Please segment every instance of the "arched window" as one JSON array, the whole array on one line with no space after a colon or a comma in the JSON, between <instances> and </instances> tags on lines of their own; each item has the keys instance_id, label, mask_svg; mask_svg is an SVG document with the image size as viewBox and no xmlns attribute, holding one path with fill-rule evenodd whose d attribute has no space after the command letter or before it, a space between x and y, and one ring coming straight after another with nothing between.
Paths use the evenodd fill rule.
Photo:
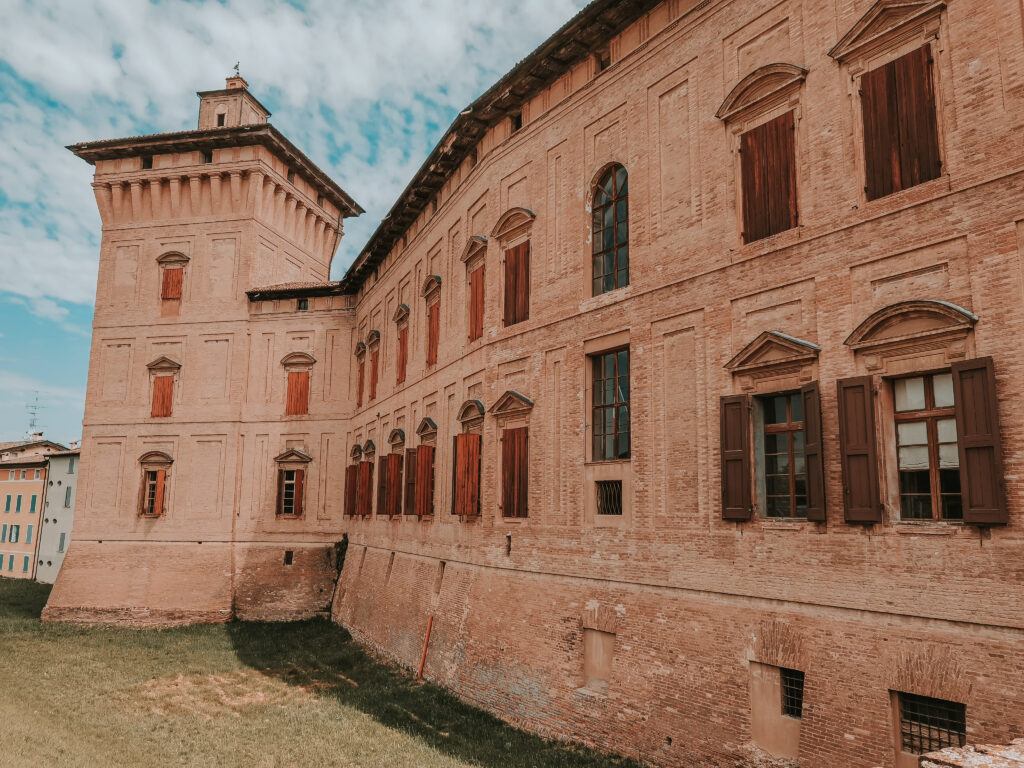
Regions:
<instances>
[{"instance_id":1,"label":"arched window","mask_svg":"<svg viewBox=\"0 0 1024 768\"><path fill-rule=\"evenodd\" d=\"M593 296L629 285L628 232L628 177L625 167L616 164L606 170L595 186L593 197Z\"/></svg>"}]
</instances>

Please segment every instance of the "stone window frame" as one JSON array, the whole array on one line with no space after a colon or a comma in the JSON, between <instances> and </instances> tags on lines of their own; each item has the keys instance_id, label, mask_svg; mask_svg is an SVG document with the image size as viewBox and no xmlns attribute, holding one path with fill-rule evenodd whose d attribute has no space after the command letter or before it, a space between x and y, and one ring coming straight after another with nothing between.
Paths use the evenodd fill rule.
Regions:
<instances>
[{"instance_id":1,"label":"stone window frame","mask_svg":"<svg viewBox=\"0 0 1024 768\"><path fill-rule=\"evenodd\" d=\"M424 280L420 292L424 302L425 319L424 352L424 362L425 368L435 368L439 363L440 339L440 328L441 324L440 307L442 280L441 274L429 274ZM438 329L437 348L434 361L430 361L431 330L430 325L430 312L437 305L438 319Z\"/></svg>"},{"instance_id":2,"label":"stone window frame","mask_svg":"<svg viewBox=\"0 0 1024 768\"><path fill-rule=\"evenodd\" d=\"M181 376L181 364L168 356L161 355L147 365L148 373L148 403L152 403L155 387L155 380L160 377L168 376L172 377L172 415L174 406L180 402ZM150 417L151 418L170 418L170 416Z\"/></svg>"},{"instance_id":3,"label":"stone window frame","mask_svg":"<svg viewBox=\"0 0 1024 768\"><path fill-rule=\"evenodd\" d=\"M161 316L176 316L180 311L180 307L184 300L186 288L186 281L190 258L181 251L168 251L157 257L156 261L158 269L157 292L158 302L161 308ZM180 269L182 274L181 297L176 299L163 299L163 285L165 272L173 269Z\"/></svg>"},{"instance_id":4,"label":"stone window frame","mask_svg":"<svg viewBox=\"0 0 1024 768\"><path fill-rule=\"evenodd\" d=\"M946 134L956 129L952 88L953 74L945 0L878 0L871 7L828 52L828 56L835 60L846 77L850 107L848 117L852 122L848 133L853 143L851 149L858 181L857 196L859 206L876 204L912 190L935 184L937 193L947 189L950 182ZM873 200L868 199L866 191L866 167L863 112L860 94L862 76L924 46L928 46L933 63L932 72L941 173L937 178Z\"/></svg>"},{"instance_id":5,"label":"stone window frame","mask_svg":"<svg viewBox=\"0 0 1024 768\"><path fill-rule=\"evenodd\" d=\"M613 158L602 164L591 180L589 187L589 195L587 199L586 212L587 220L586 225L588 234L587 241L590 245L584 265L584 274L587 279L584 295L587 299L597 298L625 290L631 286L632 243L628 233L626 244L630 265L627 269L627 282L623 285L619 285L609 290L594 294L593 289L593 261L594 257L593 248L593 214L594 200L600 183L604 176L620 166L627 173L627 185L629 180L629 173L627 164ZM631 218L629 208L629 195L628 190L625 197L627 205L627 232L631 231Z\"/></svg>"},{"instance_id":6,"label":"stone window frame","mask_svg":"<svg viewBox=\"0 0 1024 768\"><path fill-rule=\"evenodd\" d=\"M368 403L378 399L379 394L377 390L380 384L383 364L380 357L380 351L382 346L381 339L381 334L379 330L373 329L367 333L365 342L366 350L369 355L370 363L370 377L368 387L366 391L366 402ZM376 363L376 375L373 369Z\"/></svg>"},{"instance_id":7,"label":"stone window frame","mask_svg":"<svg viewBox=\"0 0 1024 768\"><path fill-rule=\"evenodd\" d=\"M392 318L395 325L395 353L396 375L396 387L408 380L408 362L410 322L411 311L409 305L404 303L399 303ZM399 364L401 339L403 331L405 335L405 359L404 372ZM399 372L405 373L400 381L397 377Z\"/></svg>"},{"instance_id":8,"label":"stone window frame","mask_svg":"<svg viewBox=\"0 0 1024 768\"><path fill-rule=\"evenodd\" d=\"M494 453L499 458L498 489L498 511L497 520L514 525L529 521L529 502L527 502L527 515L516 517L506 516L504 508L504 470L503 463L504 459L503 448L504 430L509 429L526 428L528 442L531 417L534 406L534 400L515 390L506 390L489 409L489 414L494 418L497 427L491 440ZM529 441L527 444L527 488L529 492L530 463Z\"/></svg>"},{"instance_id":9,"label":"stone window frame","mask_svg":"<svg viewBox=\"0 0 1024 768\"><path fill-rule=\"evenodd\" d=\"M158 450L151 450L141 455L138 460L141 473L141 480L137 503L138 518L154 520L166 517L171 506L169 501L171 482L171 468L175 459L168 453ZM146 513L146 507L148 484L148 472L164 472L161 504L159 513Z\"/></svg>"},{"instance_id":10,"label":"stone window frame","mask_svg":"<svg viewBox=\"0 0 1024 768\"><path fill-rule=\"evenodd\" d=\"M276 467L274 488L277 488L282 472L298 470L303 471L302 494L298 510L290 514L281 513L281 505L282 501L275 493L274 516L276 520L292 520L304 518L307 506L306 501L306 490L311 484L308 478L309 470L313 462L313 457L300 448L289 448L273 458Z\"/></svg>"},{"instance_id":11,"label":"stone window frame","mask_svg":"<svg viewBox=\"0 0 1024 768\"><path fill-rule=\"evenodd\" d=\"M296 351L287 354L281 359L280 364L284 370L286 411L289 388L288 384L291 373L307 373L307 395L306 412L301 414L288 415L284 418L292 419L310 415L310 405L312 401L313 368L317 362L316 358L308 352Z\"/></svg>"},{"instance_id":12,"label":"stone window frame","mask_svg":"<svg viewBox=\"0 0 1024 768\"><path fill-rule=\"evenodd\" d=\"M471 285L470 280L472 274L479 268L484 268L484 299L483 320L486 319L487 274L486 263L489 238L483 235L471 235L460 257L460 261L464 264L465 270L467 344L474 346L482 344L485 335L486 327L482 324L481 336L475 339L469 340L469 332L472 322Z\"/></svg>"}]
</instances>

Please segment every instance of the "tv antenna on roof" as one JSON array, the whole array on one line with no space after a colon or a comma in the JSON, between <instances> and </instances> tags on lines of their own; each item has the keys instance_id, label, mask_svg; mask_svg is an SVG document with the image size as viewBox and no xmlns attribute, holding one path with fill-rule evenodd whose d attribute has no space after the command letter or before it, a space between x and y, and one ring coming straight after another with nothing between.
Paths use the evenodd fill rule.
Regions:
<instances>
[{"instance_id":1,"label":"tv antenna on roof","mask_svg":"<svg viewBox=\"0 0 1024 768\"><path fill-rule=\"evenodd\" d=\"M30 436L38 431L38 423L39 411L46 406L39 406L39 394L38 390L34 390L34 400L26 405L26 410L29 415L29 425L28 432Z\"/></svg>"},{"instance_id":2,"label":"tv antenna on roof","mask_svg":"<svg viewBox=\"0 0 1024 768\"><path fill-rule=\"evenodd\" d=\"M234 70L234 76L236 77L240 77L239 64L241 63L236 61L236 63L233 68Z\"/></svg>"}]
</instances>

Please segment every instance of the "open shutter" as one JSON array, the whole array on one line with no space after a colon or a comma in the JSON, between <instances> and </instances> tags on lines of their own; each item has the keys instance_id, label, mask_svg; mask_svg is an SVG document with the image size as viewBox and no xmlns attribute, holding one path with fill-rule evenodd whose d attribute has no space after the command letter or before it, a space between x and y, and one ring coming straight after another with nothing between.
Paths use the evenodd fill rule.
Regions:
<instances>
[{"instance_id":1,"label":"open shutter","mask_svg":"<svg viewBox=\"0 0 1024 768\"><path fill-rule=\"evenodd\" d=\"M284 470L278 470L277 495L277 499L275 511L275 514L281 514L283 511L284 487L284 479L285 477Z\"/></svg>"},{"instance_id":2,"label":"open shutter","mask_svg":"<svg viewBox=\"0 0 1024 768\"><path fill-rule=\"evenodd\" d=\"M164 504L166 470L161 469L156 471L156 485L153 509L153 514L157 516L163 514Z\"/></svg>"},{"instance_id":3,"label":"open shutter","mask_svg":"<svg viewBox=\"0 0 1024 768\"><path fill-rule=\"evenodd\" d=\"M460 506L464 489L464 483L460 484L460 479L463 475L462 466L462 460L459 449L460 446L459 435L454 435L453 440L452 488L452 514L463 514Z\"/></svg>"},{"instance_id":4,"label":"open shutter","mask_svg":"<svg viewBox=\"0 0 1024 768\"><path fill-rule=\"evenodd\" d=\"M725 520L749 520L752 512L750 475L751 471L749 439L750 423L750 398L746 395L723 396L720 401L721 419L720 436L722 498L722 515Z\"/></svg>"},{"instance_id":5,"label":"open shutter","mask_svg":"<svg viewBox=\"0 0 1024 768\"><path fill-rule=\"evenodd\" d=\"M369 515L372 510L372 497L373 489L372 485L373 463L370 461L361 461L359 464L359 475L357 505L357 514L364 516Z\"/></svg>"},{"instance_id":6,"label":"open shutter","mask_svg":"<svg viewBox=\"0 0 1024 768\"><path fill-rule=\"evenodd\" d=\"M517 261L516 298L517 311L516 316L516 322L521 322L529 319L530 294L530 242L528 241L518 246L519 254Z\"/></svg>"},{"instance_id":7,"label":"open shutter","mask_svg":"<svg viewBox=\"0 0 1024 768\"><path fill-rule=\"evenodd\" d=\"M356 514L357 489L359 474L359 466L355 464L346 467L346 481L345 514L351 516Z\"/></svg>"},{"instance_id":8,"label":"open shutter","mask_svg":"<svg viewBox=\"0 0 1024 768\"><path fill-rule=\"evenodd\" d=\"M767 230L760 201L762 194L761 183L762 152L756 128L743 134L740 138L743 227L743 239L745 243L752 242L763 237L763 232Z\"/></svg>"},{"instance_id":9,"label":"open shutter","mask_svg":"<svg viewBox=\"0 0 1024 768\"><path fill-rule=\"evenodd\" d=\"M437 363L438 355L439 333L439 300L428 308L428 331L426 361L426 365L433 365Z\"/></svg>"},{"instance_id":10,"label":"open shutter","mask_svg":"<svg viewBox=\"0 0 1024 768\"><path fill-rule=\"evenodd\" d=\"M502 508L504 517L526 517L528 513L527 508L527 485L528 467L527 428L504 429L502 439Z\"/></svg>"},{"instance_id":11,"label":"open shutter","mask_svg":"<svg viewBox=\"0 0 1024 768\"><path fill-rule=\"evenodd\" d=\"M466 435L467 457L467 485L466 506L468 515L480 515L480 507L481 445L483 438L479 435L472 434Z\"/></svg>"},{"instance_id":12,"label":"open shutter","mask_svg":"<svg viewBox=\"0 0 1024 768\"><path fill-rule=\"evenodd\" d=\"M899 110L897 142L899 152L901 187L904 189L938 177L941 173L941 164L939 155L937 122L930 47L926 45L901 57L889 65L893 68L891 83L895 91L895 100Z\"/></svg>"},{"instance_id":13,"label":"open shutter","mask_svg":"<svg viewBox=\"0 0 1024 768\"><path fill-rule=\"evenodd\" d=\"M794 227L797 221L795 150L795 118L792 110L741 135L741 164L744 241L748 243Z\"/></svg>"},{"instance_id":14,"label":"open shutter","mask_svg":"<svg viewBox=\"0 0 1024 768\"><path fill-rule=\"evenodd\" d=\"M418 516L433 516L434 480L434 464L435 448L431 446L418 446L417 451L416 464L417 472L416 491L417 495L416 509Z\"/></svg>"},{"instance_id":15,"label":"open shutter","mask_svg":"<svg viewBox=\"0 0 1024 768\"><path fill-rule=\"evenodd\" d=\"M357 399L357 407L361 407L363 403L364 383L365 363L365 359L360 359L358 365L358 376Z\"/></svg>"},{"instance_id":16,"label":"open shutter","mask_svg":"<svg viewBox=\"0 0 1024 768\"><path fill-rule=\"evenodd\" d=\"M394 453L387 456L388 470L387 495L387 515L392 516L401 515L401 507L403 484L403 455L399 453Z\"/></svg>"},{"instance_id":17,"label":"open shutter","mask_svg":"<svg viewBox=\"0 0 1024 768\"><path fill-rule=\"evenodd\" d=\"M1004 490L1001 449L993 361L990 356L954 363L952 367L964 522L978 524L1005 524L1009 520Z\"/></svg>"},{"instance_id":18,"label":"open shutter","mask_svg":"<svg viewBox=\"0 0 1024 768\"><path fill-rule=\"evenodd\" d=\"M377 385L379 369L379 346L371 354L371 366L369 392L369 400L373 400L376 398L377 390Z\"/></svg>"},{"instance_id":19,"label":"open shutter","mask_svg":"<svg viewBox=\"0 0 1024 768\"><path fill-rule=\"evenodd\" d=\"M818 382L812 382L801 387L801 391L804 419L805 443L805 459L807 490L807 519L814 521L826 521L826 503L822 441L820 394Z\"/></svg>"},{"instance_id":20,"label":"open shutter","mask_svg":"<svg viewBox=\"0 0 1024 768\"><path fill-rule=\"evenodd\" d=\"M417 472L417 449L407 449L405 452L405 462L404 475L405 477L403 511L405 515L411 515L416 513L416 485L418 473Z\"/></svg>"},{"instance_id":21,"label":"open shutter","mask_svg":"<svg viewBox=\"0 0 1024 768\"><path fill-rule=\"evenodd\" d=\"M162 278L161 295L161 300L181 300L182 296L183 276L183 268L168 268L163 270Z\"/></svg>"},{"instance_id":22,"label":"open shutter","mask_svg":"<svg viewBox=\"0 0 1024 768\"><path fill-rule=\"evenodd\" d=\"M286 415L304 415L308 413L309 377L309 371L300 371L298 372L289 372L288 376L286 402Z\"/></svg>"},{"instance_id":23,"label":"open shutter","mask_svg":"<svg viewBox=\"0 0 1024 768\"><path fill-rule=\"evenodd\" d=\"M482 337L483 327L484 295L484 267L480 266L470 274L470 317L469 340L473 341Z\"/></svg>"},{"instance_id":24,"label":"open shutter","mask_svg":"<svg viewBox=\"0 0 1024 768\"><path fill-rule=\"evenodd\" d=\"M504 270L504 304L503 321L505 326L512 325L515 321L516 272L516 267L517 249L513 248L505 251Z\"/></svg>"},{"instance_id":25,"label":"open shutter","mask_svg":"<svg viewBox=\"0 0 1024 768\"><path fill-rule=\"evenodd\" d=\"M890 87L891 66L887 65L865 73L861 76L861 103L863 122L865 169L865 190L868 201L891 194L899 189L899 153L897 127L897 107L894 88Z\"/></svg>"},{"instance_id":26,"label":"open shutter","mask_svg":"<svg viewBox=\"0 0 1024 768\"><path fill-rule=\"evenodd\" d=\"M378 460L377 499L377 515L383 515L387 513L386 504L386 499L389 467L386 456L381 456Z\"/></svg>"},{"instance_id":27,"label":"open shutter","mask_svg":"<svg viewBox=\"0 0 1024 768\"><path fill-rule=\"evenodd\" d=\"M293 513L296 517L302 514L303 506L304 473L304 469L297 469L295 472L295 479L294 500Z\"/></svg>"},{"instance_id":28,"label":"open shutter","mask_svg":"<svg viewBox=\"0 0 1024 768\"><path fill-rule=\"evenodd\" d=\"M174 379L172 375L165 375L161 376L156 376L153 380L153 397L151 411L151 417L169 417L172 413L173 391L173 383Z\"/></svg>"},{"instance_id":29,"label":"open shutter","mask_svg":"<svg viewBox=\"0 0 1024 768\"><path fill-rule=\"evenodd\" d=\"M846 522L882 522L879 492L872 377L868 376L841 379L837 383L839 425L845 516Z\"/></svg>"},{"instance_id":30,"label":"open shutter","mask_svg":"<svg viewBox=\"0 0 1024 768\"><path fill-rule=\"evenodd\" d=\"M396 383L400 384L404 382L406 378L406 374L408 351L408 328L407 326L398 331L398 359L396 377Z\"/></svg>"}]
</instances>

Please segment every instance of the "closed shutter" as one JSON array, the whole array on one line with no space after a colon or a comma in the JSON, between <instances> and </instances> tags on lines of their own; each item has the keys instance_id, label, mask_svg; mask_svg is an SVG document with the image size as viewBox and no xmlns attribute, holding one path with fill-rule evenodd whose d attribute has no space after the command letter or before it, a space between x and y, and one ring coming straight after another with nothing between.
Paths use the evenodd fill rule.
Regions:
<instances>
[{"instance_id":1,"label":"closed shutter","mask_svg":"<svg viewBox=\"0 0 1024 768\"><path fill-rule=\"evenodd\" d=\"M746 395L723 396L720 401L720 436L722 503L722 517L727 520L749 520L752 512L750 474L750 450L749 443L750 419L750 398Z\"/></svg>"},{"instance_id":2,"label":"closed shutter","mask_svg":"<svg viewBox=\"0 0 1024 768\"><path fill-rule=\"evenodd\" d=\"M470 274L470 309L469 340L473 341L482 337L483 331L484 291L484 267L480 266Z\"/></svg>"},{"instance_id":3,"label":"closed shutter","mask_svg":"<svg viewBox=\"0 0 1024 768\"><path fill-rule=\"evenodd\" d=\"M528 430L524 427L504 430L502 437L502 508L504 517L528 517L527 503L528 495Z\"/></svg>"},{"instance_id":4,"label":"closed shutter","mask_svg":"<svg viewBox=\"0 0 1024 768\"><path fill-rule=\"evenodd\" d=\"M892 82L894 86L898 108L898 142L900 161L901 186L905 189L938 177L941 173L941 164L939 155L937 122L930 47L926 45L890 63L893 69Z\"/></svg>"},{"instance_id":5,"label":"closed shutter","mask_svg":"<svg viewBox=\"0 0 1024 768\"><path fill-rule=\"evenodd\" d=\"M811 382L801 388L804 422L805 443L804 447L807 490L807 519L814 521L826 521L826 502L822 440L820 393L818 382Z\"/></svg>"},{"instance_id":6,"label":"closed shutter","mask_svg":"<svg viewBox=\"0 0 1024 768\"><path fill-rule=\"evenodd\" d=\"M365 359L360 359L358 365L357 405L357 407L361 407L363 403L364 383L365 363Z\"/></svg>"},{"instance_id":7,"label":"closed shutter","mask_svg":"<svg viewBox=\"0 0 1024 768\"><path fill-rule=\"evenodd\" d=\"M416 466L417 470L416 493L416 511L419 516L432 516L434 512L434 470L435 450L434 446L418 446L417 451Z\"/></svg>"},{"instance_id":8,"label":"closed shutter","mask_svg":"<svg viewBox=\"0 0 1024 768\"><path fill-rule=\"evenodd\" d=\"M794 112L789 112L743 134L741 138L741 165L744 225L744 241L748 243L793 228L797 222Z\"/></svg>"},{"instance_id":9,"label":"closed shutter","mask_svg":"<svg viewBox=\"0 0 1024 768\"><path fill-rule=\"evenodd\" d=\"M504 270L504 303L503 320L505 327L515 323L516 269L516 261L517 249L513 248L505 251Z\"/></svg>"},{"instance_id":10,"label":"closed shutter","mask_svg":"<svg viewBox=\"0 0 1024 768\"><path fill-rule=\"evenodd\" d=\"M366 516L372 514L373 474L373 465L372 461L361 461L359 465L359 477L357 507L359 515Z\"/></svg>"},{"instance_id":11,"label":"closed shutter","mask_svg":"<svg viewBox=\"0 0 1024 768\"><path fill-rule=\"evenodd\" d=\"M900 181L897 118L897 106L895 102L895 90L889 87L890 67L884 66L864 74L861 78L861 102L863 121L865 164L865 190L867 199L872 200L888 195L898 190Z\"/></svg>"},{"instance_id":12,"label":"closed shutter","mask_svg":"<svg viewBox=\"0 0 1024 768\"><path fill-rule=\"evenodd\" d=\"M389 465L387 460L388 456L381 456L378 460L377 500L377 514L382 515L387 514L387 498L388 476Z\"/></svg>"},{"instance_id":13,"label":"closed shutter","mask_svg":"<svg viewBox=\"0 0 1024 768\"><path fill-rule=\"evenodd\" d=\"M398 335L398 359L396 375L396 383L400 384L404 382L406 378L406 374L408 353L408 327L406 326L399 330Z\"/></svg>"},{"instance_id":14,"label":"closed shutter","mask_svg":"<svg viewBox=\"0 0 1024 768\"><path fill-rule=\"evenodd\" d=\"M163 270L162 278L161 295L161 300L179 300L182 298L183 272L183 268L169 268Z\"/></svg>"},{"instance_id":15,"label":"closed shutter","mask_svg":"<svg viewBox=\"0 0 1024 768\"><path fill-rule=\"evenodd\" d=\"M400 515L402 511L401 507L403 486L402 482L403 476L403 455L399 453L394 453L387 456L388 475L386 501L386 512L389 517Z\"/></svg>"},{"instance_id":16,"label":"closed shutter","mask_svg":"<svg viewBox=\"0 0 1024 768\"><path fill-rule=\"evenodd\" d=\"M872 377L865 376L839 380L837 384L839 425L845 516L846 522L882 522L879 492Z\"/></svg>"},{"instance_id":17,"label":"closed shutter","mask_svg":"<svg viewBox=\"0 0 1024 768\"><path fill-rule=\"evenodd\" d=\"M427 341L426 364L429 366L437 363L438 356L439 334L439 321L440 317L438 300L428 308L428 336Z\"/></svg>"},{"instance_id":18,"label":"closed shutter","mask_svg":"<svg viewBox=\"0 0 1024 768\"><path fill-rule=\"evenodd\" d=\"M156 471L156 485L153 509L153 514L157 516L163 515L165 490L166 470L161 469Z\"/></svg>"},{"instance_id":19,"label":"closed shutter","mask_svg":"<svg viewBox=\"0 0 1024 768\"><path fill-rule=\"evenodd\" d=\"M359 479L359 466L356 464L346 466L345 514L351 516L356 514L357 490Z\"/></svg>"},{"instance_id":20,"label":"closed shutter","mask_svg":"<svg viewBox=\"0 0 1024 768\"><path fill-rule=\"evenodd\" d=\"M294 500L293 513L296 517L302 514L303 506L304 472L301 468L295 471L295 479Z\"/></svg>"},{"instance_id":21,"label":"closed shutter","mask_svg":"<svg viewBox=\"0 0 1024 768\"><path fill-rule=\"evenodd\" d=\"M308 413L309 386L309 371L300 371L298 372L289 372L287 384L286 409L286 415L304 415Z\"/></svg>"},{"instance_id":22,"label":"closed shutter","mask_svg":"<svg viewBox=\"0 0 1024 768\"><path fill-rule=\"evenodd\" d=\"M173 384L174 378L171 374L162 376L156 376L153 381L153 393L151 413L151 417L169 417L172 413L173 391Z\"/></svg>"},{"instance_id":23,"label":"closed shutter","mask_svg":"<svg viewBox=\"0 0 1024 768\"><path fill-rule=\"evenodd\" d=\"M379 348L371 352L371 366L369 392L369 400L373 400L376 398L379 367Z\"/></svg>"},{"instance_id":24,"label":"closed shutter","mask_svg":"<svg viewBox=\"0 0 1024 768\"><path fill-rule=\"evenodd\" d=\"M453 510L456 514L470 516L479 514L480 498L480 456L481 436L474 434L460 434L455 437L454 496Z\"/></svg>"},{"instance_id":25,"label":"closed shutter","mask_svg":"<svg viewBox=\"0 0 1024 768\"><path fill-rule=\"evenodd\" d=\"M404 474L405 478L403 512L407 515L416 514L416 493L417 471L417 449L407 449L405 452L405 463Z\"/></svg>"},{"instance_id":26,"label":"closed shutter","mask_svg":"<svg viewBox=\"0 0 1024 768\"><path fill-rule=\"evenodd\" d=\"M530 242L528 241L518 246L519 254L517 259L516 300L516 322L521 322L529 319L530 294Z\"/></svg>"},{"instance_id":27,"label":"closed shutter","mask_svg":"<svg viewBox=\"0 0 1024 768\"><path fill-rule=\"evenodd\" d=\"M284 491L285 471L283 470L278 470L276 514L283 514L283 509Z\"/></svg>"},{"instance_id":28,"label":"closed shutter","mask_svg":"<svg viewBox=\"0 0 1024 768\"><path fill-rule=\"evenodd\" d=\"M1004 524L1008 522L1008 513L1004 490L1001 448L993 362L991 356L954 363L952 367L964 522L978 524Z\"/></svg>"}]
</instances>

